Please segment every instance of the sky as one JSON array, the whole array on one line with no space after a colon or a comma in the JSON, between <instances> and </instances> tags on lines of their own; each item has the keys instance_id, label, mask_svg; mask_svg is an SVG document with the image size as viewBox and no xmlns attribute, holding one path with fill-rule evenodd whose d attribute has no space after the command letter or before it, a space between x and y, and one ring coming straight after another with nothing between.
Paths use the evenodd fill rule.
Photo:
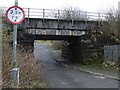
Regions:
<instances>
[{"instance_id":1,"label":"sky","mask_svg":"<svg viewBox=\"0 0 120 90\"><path fill-rule=\"evenodd\" d=\"M91 12L95 12L108 11L110 9L118 9L118 3L120 0L18 0L19 4L20 7L27 8L33 8L48 9L63 9L67 7L79 8L81 10ZM15 0L0 0L0 6L2 6L9 7L14 5Z\"/></svg>"}]
</instances>

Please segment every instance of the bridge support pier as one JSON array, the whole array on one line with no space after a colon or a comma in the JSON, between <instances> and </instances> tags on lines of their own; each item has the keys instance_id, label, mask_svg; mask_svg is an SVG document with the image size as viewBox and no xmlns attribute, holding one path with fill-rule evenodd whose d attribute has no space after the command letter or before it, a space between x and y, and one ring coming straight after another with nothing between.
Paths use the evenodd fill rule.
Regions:
<instances>
[{"instance_id":1,"label":"bridge support pier","mask_svg":"<svg viewBox=\"0 0 120 90\"><path fill-rule=\"evenodd\" d=\"M31 35L25 32L21 31L19 31L18 34L18 42L19 48L20 48L24 51L31 52L31 54L34 50L34 35Z\"/></svg>"},{"instance_id":2,"label":"bridge support pier","mask_svg":"<svg viewBox=\"0 0 120 90\"><path fill-rule=\"evenodd\" d=\"M81 51L82 47L81 49L81 43L79 38L74 38L76 39L69 41L67 41L63 44L65 44L62 50L62 56L67 59L72 61L73 62L78 62L82 63L83 61Z\"/></svg>"}]
</instances>

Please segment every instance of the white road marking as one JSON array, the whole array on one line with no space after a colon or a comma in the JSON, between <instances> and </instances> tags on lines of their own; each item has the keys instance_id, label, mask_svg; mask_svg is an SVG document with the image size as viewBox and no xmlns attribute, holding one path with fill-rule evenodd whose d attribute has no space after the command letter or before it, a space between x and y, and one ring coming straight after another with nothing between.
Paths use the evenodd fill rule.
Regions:
<instances>
[{"instance_id":1,"label":"white road marking","mask_svg":"<svg viewBox=\"0 0 120 90\"><path fill-rule=\"evenodd\" d=\"M62 82L62 84L68 84L66 82Z\"/></svg>"},{"instance_id":2,"label":"white road marking","mask_svg":"<svg viewBox=\"0 0 120 90\"><path fill-rule=\"evenodd\" d=\"M105 79L105 77L103 76L93 76L96 78Z\"/></svg>"}]
</instances>

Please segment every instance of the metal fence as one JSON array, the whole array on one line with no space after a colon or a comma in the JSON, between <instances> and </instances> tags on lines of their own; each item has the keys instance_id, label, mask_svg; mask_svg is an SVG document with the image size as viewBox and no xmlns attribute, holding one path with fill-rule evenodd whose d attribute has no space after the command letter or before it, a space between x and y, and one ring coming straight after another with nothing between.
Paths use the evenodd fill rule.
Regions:
<instances>
[{"instance_id":1,"label":"metal fence","mask_svg":"<svg viewBox=\"0 0 120 90\"><path fill-rule=\"evenodd\" d=\"M104 46L104 60L107 61L113 61L117 62L120 58L120 45L108 45Z\"/></svg>"},{"instance_id":2,"label":"metal fence","mask_svg":"<svg viewBox=\"0 0 120 90\"><path fill-rule=\"evenodd\" d=\"M108 13L104 13L90 12L81 11L77 11L73 10L75 11L69 10L61 10L49 9L45 9L31 8L23 8L25 12L26 18L40 18L55 19L67 19L65 18L70 19L74 19L72 20L76 19L79 20L77 19L81 19L84 20L82 19L89 20L107 20L105 19L109 16ZM2 10L2 15L4 16L6 12L6 10L9 8L7 7L1 7L0 10Z\"/></svg>"}]
</instances>

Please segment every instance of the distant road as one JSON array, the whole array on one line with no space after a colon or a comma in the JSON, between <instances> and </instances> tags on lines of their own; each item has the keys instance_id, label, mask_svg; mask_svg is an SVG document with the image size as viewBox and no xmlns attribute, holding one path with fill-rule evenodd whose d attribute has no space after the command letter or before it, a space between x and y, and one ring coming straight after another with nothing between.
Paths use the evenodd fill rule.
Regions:
<instances>
[{"instance_id":1,"label":"distant road","mask_svg":"<svg viewBox=\"0 0 120 90\"><path fill-rule=\"evenodd\" d=\"M40 61L42 63L43 69L43 75L45 80L47 81L49 89L50 88L118 88L118 81L112 79L104 78L97 76L92 75L87 73L83 73L83 72L67 68L57 63L52 59L51 54L51 44L49 43L35 42L35 49L34 51L36 60Z\"/></svg>"}]
</instances>

